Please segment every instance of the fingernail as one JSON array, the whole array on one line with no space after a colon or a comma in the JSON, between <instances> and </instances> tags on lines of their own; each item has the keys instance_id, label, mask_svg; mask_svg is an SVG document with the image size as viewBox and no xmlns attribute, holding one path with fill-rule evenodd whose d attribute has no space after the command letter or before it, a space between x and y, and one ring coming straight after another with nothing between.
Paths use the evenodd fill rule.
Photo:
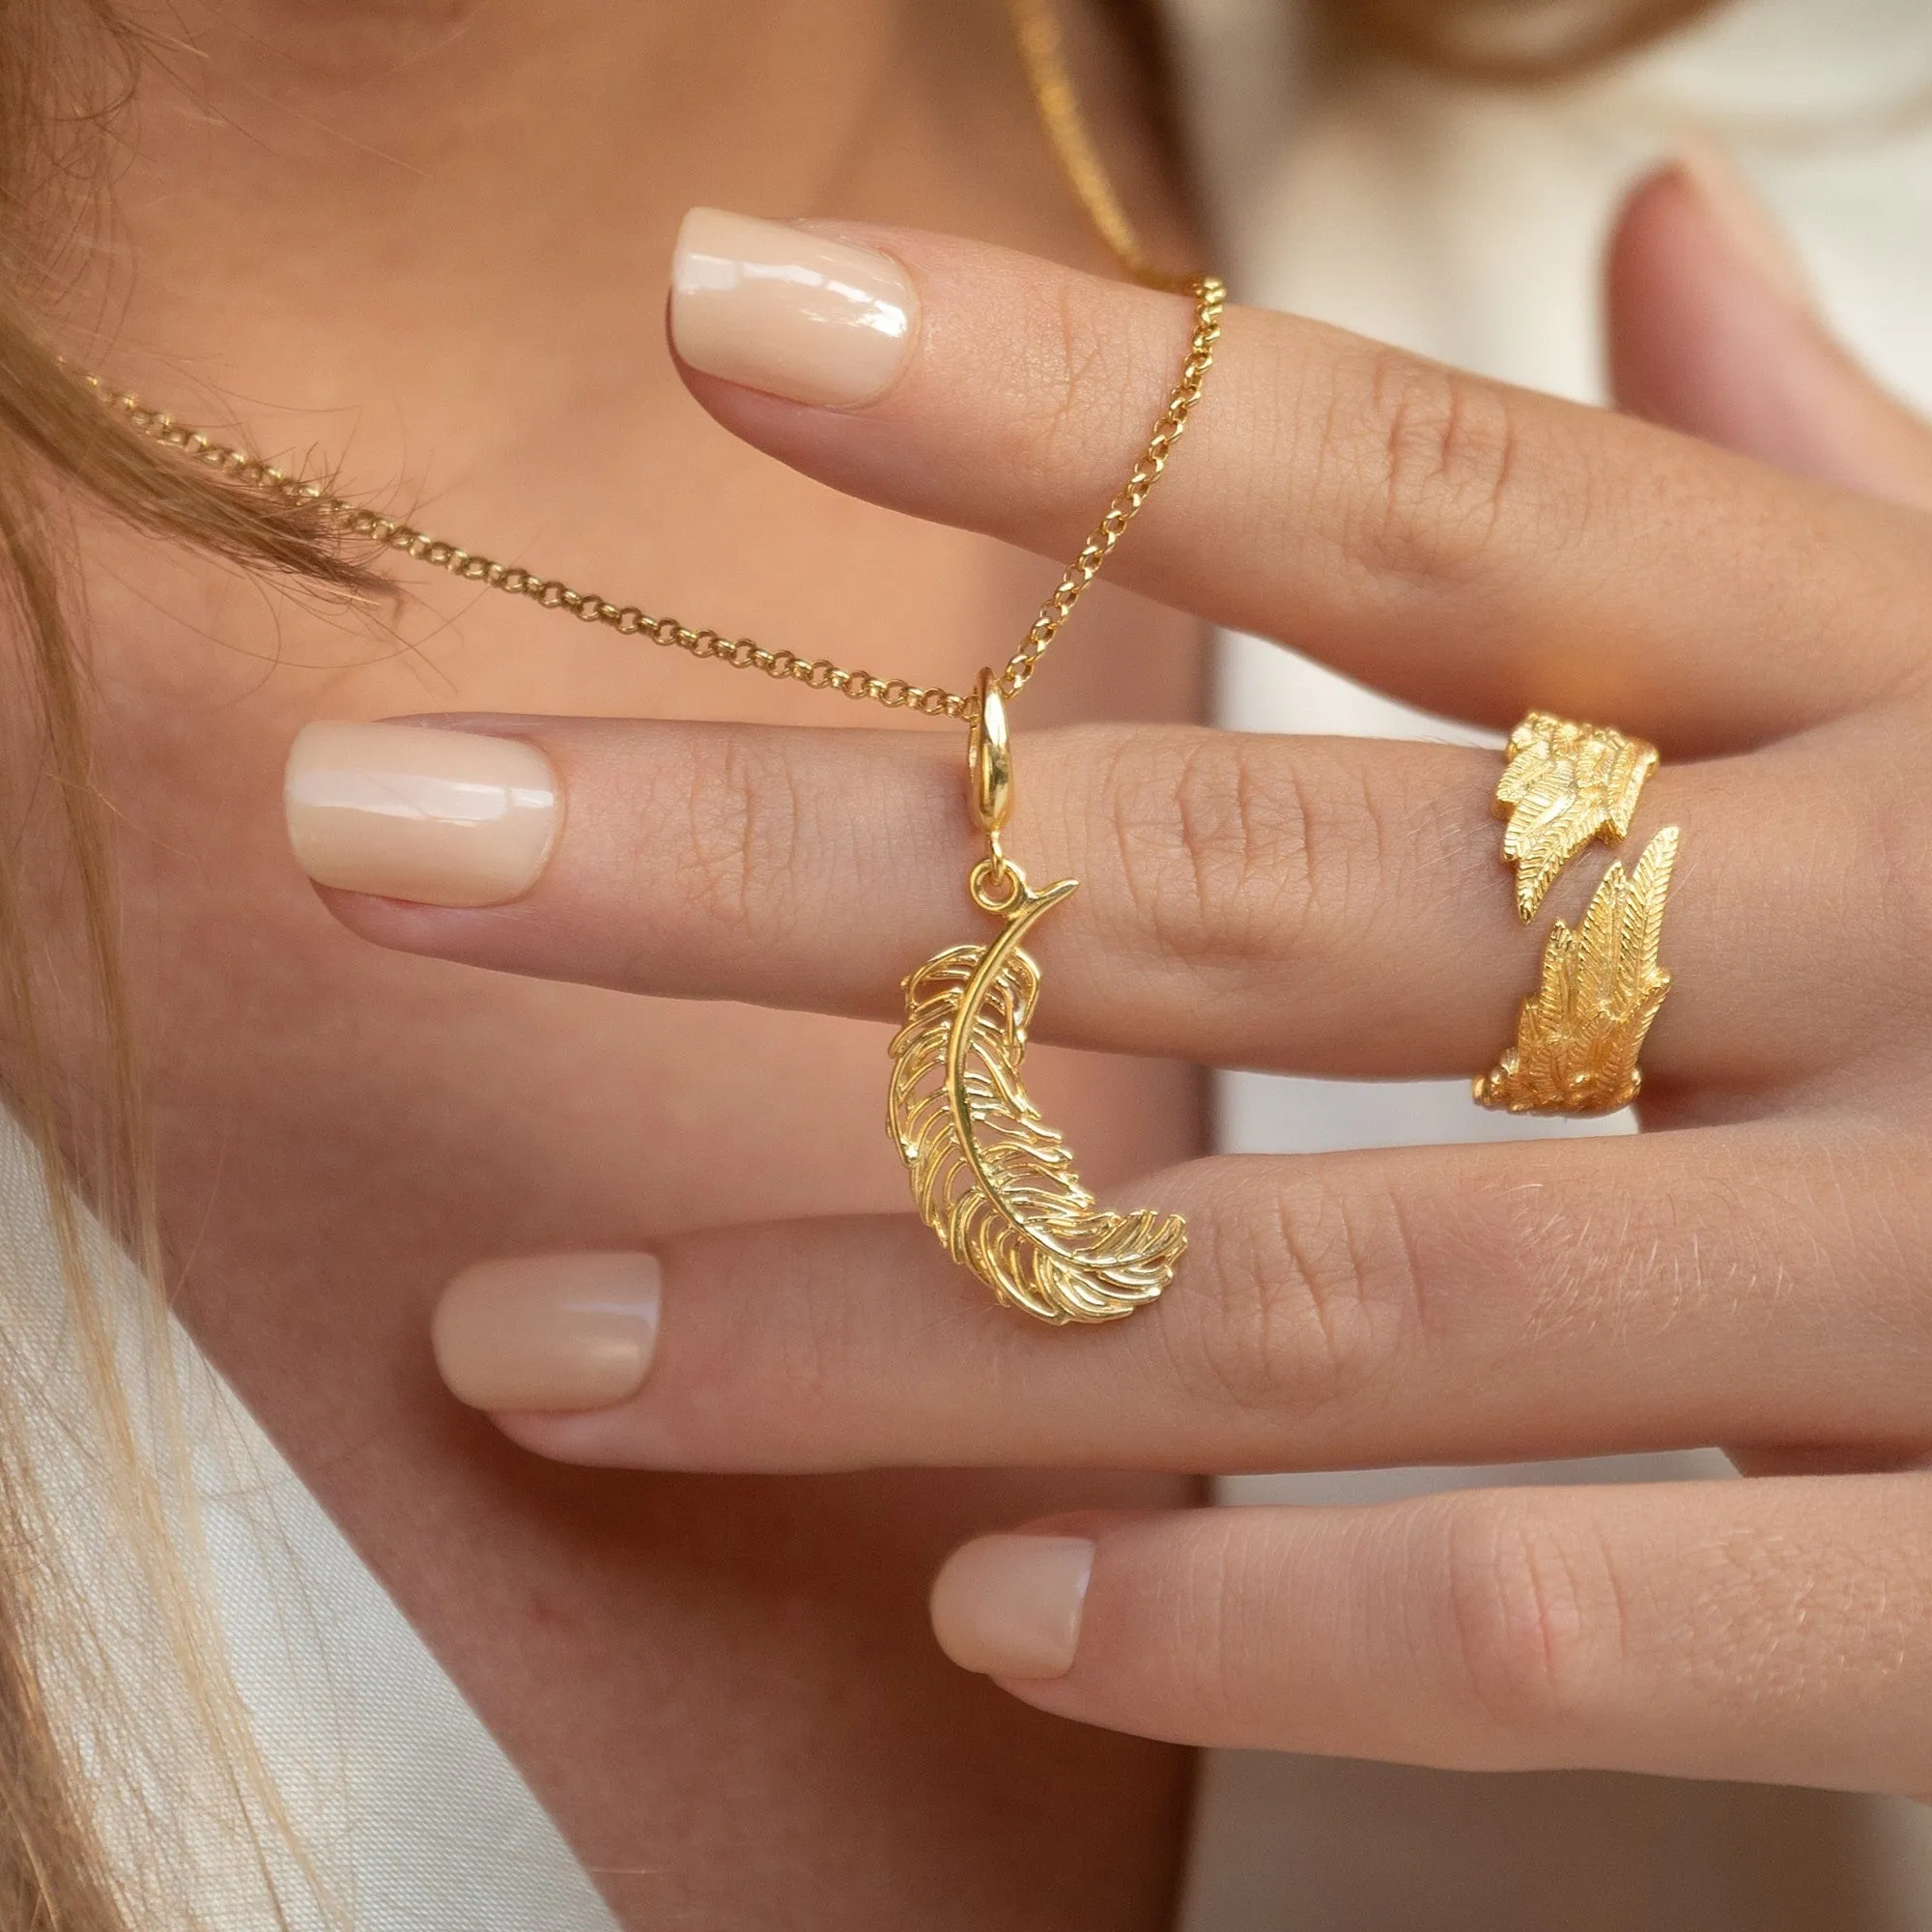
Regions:
<instances>
[{"instance_id":1,"label":"fingernail","mask_svg":"<svg viewBox=\"0 0 1932 1932\"><path fill-rule=\"evenodd\" d=\"M1814 306L1814 289L1791 242L1731 158L1710 139L1692 134L1680 142L1674 157L1679 172L1737 255L1771 289L1795 305L1808 311Z\"/></svg>"},{"instance_id":2,"label":"fingernail","mask_svg":"<svg viewBox=\"0 0 1932 1932\"><path fill-rule=\"evenodd\" d=\"M637 1253L581 1253L497 1260L475 1264L455 1277L444 1291L433 1320L432 1340L439 1370L451 1392L469 1406L492 1411L596 1410L623 1401L638 1390L648 1372L657 1338L662 1276L656 1258Z\"/></svg>"},{"instance_id":3,"label":"fingernail","mask_svg":"<svg viewBox=\"0 0 1932 1932\"><path fill-rule=\"evenodd\" d=\"M803 403L850 407L876 400L896 377L912 346L914 295L906 273L888 256L822 238L795 227L699 207L686 214L675 248L671 278L670 329L679 357L707 374Z\"/></svg>"},{"instance_id":4,"label":"fingernail","mask_svg":"<svg viewBox=\"0 0 1932 1932\"><path fill-rule=\"evenodd\" d=\"M965 1669L1000 1677L1039 1680L1062 1676L1073 1663L1095 1547L1089 1539L1051 1536L1001 1535L978 1539L954 1552L936 1577L930 1599L931 1621L939 1645L953 1662Z\"/></svg>"},{"instance_id":5,"label":"fingernail","mask_svg":"<svg viewBox=\"0 0 1932 1932\"><path fill-rule=\"evenodd\" d=\"M316 882L340 889L441 906L487 906L514 900L537 881L548 859L560 814L558 782L547 759L526 741L402 724L314 723L301 729L291 751L284 782L288 832L297 860Z\"/></svg>"}]
</instances>

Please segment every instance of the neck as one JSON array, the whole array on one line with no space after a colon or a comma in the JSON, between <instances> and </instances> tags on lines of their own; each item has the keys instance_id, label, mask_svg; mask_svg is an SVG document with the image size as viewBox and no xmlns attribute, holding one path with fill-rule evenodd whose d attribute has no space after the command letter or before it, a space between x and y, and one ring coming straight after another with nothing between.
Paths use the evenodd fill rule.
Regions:
<instances>
[{"instance_id":1,"label":"neck","mask_svg":"<svg viewBox=\"0 0 1932 1932\"><path fill-rule=\"evenodd\" d=\"M503 426L524 406L557 420L594 371L681 407L656 339L669 242L684 210L697 201L771 215L825 214L963 230L1026 247L1101 260L1070 200L1038 192L1054 179L998 0L564 0L493 9L466 0L404 8L383 0L188 0L186 48L150 71L137 155L119 197L138 277L115 299L117 370L188 413L203 397L246 396L262 432L338 450L353 426L383 482L395 446L380 416L408 396L412 448L444 421L489 412ZM1112 102L1118 74L1100 74L1095 102ZM1014 222L1027 198L1043 203L1037 222ZM332 435L315 417L355 409Z\"/></svg>"}]
</instances>

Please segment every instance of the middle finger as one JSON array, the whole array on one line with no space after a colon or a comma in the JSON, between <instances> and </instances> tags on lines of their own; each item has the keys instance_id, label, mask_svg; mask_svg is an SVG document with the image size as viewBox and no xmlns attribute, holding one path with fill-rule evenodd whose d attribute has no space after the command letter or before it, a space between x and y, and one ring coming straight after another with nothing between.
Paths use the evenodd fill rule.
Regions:
<instances>
[{"instance_id":1,"label":"middle finger","mask_svg":"<svg viewBox=\"0 0 1932 1932\"><path fill-rule=\"evenodd\" d=\"M1461 747L1091 726L1020 740L1013 852L1037 885L1071 875L1083 887L1028 940L1046 976L1039 1037L1228 1065L1370 1077L1471 1074L1488 1067L1533 985L1548 914L1577 921L1605 867L1601 851L1574 863L1533 925L1518 923L1491 804L1498 757ZM569 808L544 874L514 903L477 908L336 896L337 915L373 941L496 968L633 990L884 1018L899 1010L899 979L930 953L987 932L963 885L975 857L956 749L922 734L676 723L498 719L450 722L529 740L554 765ZM1663 821L1686 829L1662 953L1677 981L1645 1053L1648 1074L1666 1083L1748 1086L1799 1081L1869 1049L1916 994L1915 952L1892 901L1866 883L1889 876L1882 808L1855 789L1811 779L1834 754L1817 734L1762 753L1661 771L1623 851L1628 865ZM448 838L434 801L464 754L448 729L319 725L303 733L290 764L295 842L323 885L387 894L400 847Z\"/></svg>"}]
</instances>

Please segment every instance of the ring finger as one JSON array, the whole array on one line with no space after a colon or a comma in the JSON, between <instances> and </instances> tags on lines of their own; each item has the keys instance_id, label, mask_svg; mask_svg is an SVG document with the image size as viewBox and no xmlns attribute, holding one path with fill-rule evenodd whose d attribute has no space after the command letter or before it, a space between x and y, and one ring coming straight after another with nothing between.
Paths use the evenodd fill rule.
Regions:
<instances>
[{"instance_id":1,"label":"ring finger","mask_svg":"<svg viewBox=\"0 0 1932 1932\"><path fill-rule=\"evenodd\" d=\"M960 1278L910 1217L792 1223L682 1236L621 1278L651 1284L654 1352L629 1394L601 1380L608 1294L584 1295L572 1257L485 1264L451 1287L439 1317L439 1349L450 1384L528 1446L564 1461L712 1471L1029 1463L1210 1470L1534 1459L1726 1441L1872 1446L1875 1461L1932 1438L1931 1335L1911 1275L1932 1210L1918 1151L1838 1125L1830 1161L1807 1126L1778 1122L1617 1140L1203 1161L1134 1186L1133 1197L1188 1214L1191 1245L1175 1288L1133 1321L1068 1339L1001 1313ZM1844 1199L1889 1206L1850 1215Z\"/></svg>"}]
</instances>

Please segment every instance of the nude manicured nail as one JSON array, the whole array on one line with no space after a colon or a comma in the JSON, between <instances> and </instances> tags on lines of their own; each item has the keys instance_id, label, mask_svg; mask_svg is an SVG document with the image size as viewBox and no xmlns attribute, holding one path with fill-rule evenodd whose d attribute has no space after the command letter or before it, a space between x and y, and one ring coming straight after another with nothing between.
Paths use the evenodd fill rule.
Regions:
<instances>
[{"instance_id":1,"label":"nude manicured nail","mask_svg":"<svg viewBox=\"0 0 1932 1932\"><path fill-rule=\"evenodd\" d=\"M675 249L671 277L670 330L682 360L708 374L799 402L850 407L873 401L892 384L911 348L915 308L912 287L903 270L887 255L828 240L788 225L698 207L685 216Z\"/></svg>"},{"instance_id":2,"label":"nude manicured nail","mask_svg":"<svg viewBox=\"0 0 1932 1932\"><path fill-rule=\"evenodd\" d=\"M955 1551L939 1573L931 1591L930 1616L938 1643L953 1662L968 1670L1008 1678L1040 1680L1062 1676L1073 1663L1095 1547L1089 1539L1051 1536L1003 1535L978 1539Z\"/></svg>"},{"instance_id":3,"label":"nude manicured nail","mask_svg":"<svg viewBox=\"0 0 1932 1932\"><path fill-rule=\"evenodd\" d=\"M470 1406L493 1411L597 1409L622 1402L638 1390L649 1370L657 1336L662 1279L660 1265L652 1256L633 1253L581 1253L497 1260L475 1264L459 1275L446 1287L434 1318L432 1339L439 1369L450 1391Z\"/></svg>"},{"instance_id":4,"label":"nude manicured nail","mask_svg":"<svg viewBox=\"0 0 1932 1932\"><path fill-rule=\"evenodd\" d=\"M1692 135L1680 142L1674 158L1680 174L1736 255L1771 289L1795 306L1808 311L1815 306L1815 292L1793 244L1727 154L1708 138Z\"/></svg>"},{"instance_id":5,"label":"nude manicured nail","mask_svg":"<svg viewBox=\"0 0 1932 1932\"><path fill-rule=\"evenodd\" d=\"M339 889L441 906L487 906L514 900L535 884L549 856L560 813L559 786L547 758L523 740L392 723L314 723L301 729L292 749L284 781L288 832L297 860L316 882Z\"/></svg>"}]
</instances>

